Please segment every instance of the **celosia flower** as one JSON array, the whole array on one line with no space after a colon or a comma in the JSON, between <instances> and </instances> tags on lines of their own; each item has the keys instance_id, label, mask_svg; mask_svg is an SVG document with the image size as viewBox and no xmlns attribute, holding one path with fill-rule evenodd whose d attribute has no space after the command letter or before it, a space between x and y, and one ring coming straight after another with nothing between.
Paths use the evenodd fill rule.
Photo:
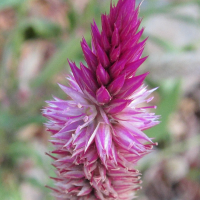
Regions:
<instances>
[{"instance_id":1,"label":"celosia flower","mask_svg":"<svg viewBox=\"0 0 200 200\"><path fill-rule=\"evenodd\" d=\"M91 25L92 33L92 46L91 50L83 37L81 45L87 66L81 63L79 69L74 62L68 61L73 74L68 76L69 86L60 85L61 88L72 100L64 100L54 97L54 100L46 102L50 105L44 109L43 114L50 120L46 124L47 129L52 133L52 138L51 143L55 146L55 150L51 152L50 156L55 160L53 165L56 169L57 177L54 178L56 187L52 188L54 196L60 200L94 200L98 199L103 200L130 200L134 198L134 192L140 188L140 173L135 168L137 161L150 152L154 143L142 131L158 124L158 117L153 113L148 113L147 109L156 107L154 106L148 106L144 107L144 103L149 103L153 97L148 97L155 89L149 91L143 82L148 73L140 75L136 75L137 68L145 61L147 57L141 58L146 40L139 42L144 29L138 31L141 21L138 17L139 7L135 8L135 0L120 0L116 6L111 4L110 15L102 15L102 31L100 32L95 22Z\"/></svg>"}]
</instances>

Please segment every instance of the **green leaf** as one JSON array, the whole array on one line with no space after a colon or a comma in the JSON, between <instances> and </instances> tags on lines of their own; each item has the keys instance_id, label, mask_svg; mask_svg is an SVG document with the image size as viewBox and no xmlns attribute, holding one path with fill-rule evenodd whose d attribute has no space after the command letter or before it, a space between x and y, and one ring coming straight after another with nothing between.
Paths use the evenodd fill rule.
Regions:
<instances>
[{"instance_id":1,"label":"green leaf","mask_svg":"<svg viewBox=\"0 0 200 200\"><path fill-rule=\"evenodd\" d=\"M198 20L193 17L185 15L179 14L173 14L173 12L170 16L170 17L183 22L186 23L190 24L191 25L192 24L196 26L198 25L199 27L200 23L200 20Z\"/></svg>"},{"instance_id":2,"label":"green leaf","mask_svg":"<svg viewBox=\"0 0 200 200\"><path fill-rule=\"evenodd\" d=\"M191 169L188 174L188 177L194 181L197 181L198 182L200 176L200 172L199 168L195 168L197 169Z\"/></svg>"},{"instance_id":3,"label":"green leaf","mask_svg":"<svg viewBox=\"0 0 200 200\"><path fill-rule=\"evenodd\" d=\"M171 16L172 12L171 14L172 9L176 8L177 7L183 6L190 5L193 3L198 3L199 1L200 0L183 1L184 2L173 1L170 3L160 3L160 5L159 5L157 0L149 0L146 7L142 6L144 5L142 3L140 14L140 16L144 16L144 20L148 19L151 15L153 15L161 13L161 14L165 13L169 13Z\"/></svg>"},{"instance_id":4,"label":"green leaf","mask_svg":"<svg viewBox=\"0 0 200 200\"><path fill-rule=\"evenodd\" d=\"M2 111L1 115L0 116L0 127L5 130L10 132L15 131L17 129L30 123L34 123L41 124L45 122L45 118L40 114L34 115L30 115L22 114L19 116L18 116L6 111Z\"/></svg>"},{"instance_id":5,"label":"green leaf","mask_svg":"<svg viewBox=\"0 0 200 200\"><path fill-rule=\"evenodd\" d=\"M12 159L12 165L15 166L20 158L24 157L28 157L35 161L39 167L44 165L44 162L42 156L43 152L39 153L34 149L29 146L28 143L17 141L14 142L9 144L9 146L6 151L6 156Z\"/></svg>"},{"instance_id":6,"label":"green leaf","mask_svg":"<svg viewBox=\"0 0 200 200\"><path fill-rule=\"evenodd\" d=\"M169 117L175 110L177 106L180 95L180 81L175 80L175 81L170 80L168 81L164 81L160 88L158 91L161 95L162 100L161 101L157 108L156 113L157 115L161 115L161 119L160 117L161 122L160 124L152 128L145 131L145 132L149 137L154 138L158 141L168 139L170 138L169 132L167 127L168 123Z\"/></svg>"},{"instance_id":7,"label":"green leaf","mask_svg":"<svg viewBox=\"0 0 200 200\"><path fill-rule=\"evenodd\" d=\"M32 86L36 88L40 86L51 79L54 75L60 72L67 63L67 58L71 60L71 59L73 60L77 59L77 55L80 55L81 53L80 38L72 37L68 40L68 42L63 44L57 52L47 63L44 67L44 69L37 78L33 81ZM69 71L69 66L67 70ZM86 35L86 39L88 38Z\"/></svg>"},{"instance_id":8,"label":"green leaf","mask_svg":"<svg viewBox=\"0 0 200 200\"><path fill-rule=\"evenodd\" d=\"M31 184L31 185L40 189L43 189L44 187L43 183L41 183L38 179L30 177L25 177L25 181Z\"/></svg>"},{"instance_id":9,"label":"green leaf","mask_svg":"<svg viewBox=\"0 0 200 200\"><path fill-rule=\"evenodd\" d=\"M19 26L19 30L20 28L23 32L26 31L30 31L34 32L31 34L35 34L35 37L42 37L46 38L56 36L61 33L61 27L59 25L48 20L41 19L37 18L34 18L23 21Z\"/></svg>"},{"instance_id":10,"label":"green leaf","mask_svg":"<svg viewBox=\"0 0 200 200\"><path fill-rule=\"evenodd\" d=\"M20 5L26 1L28 0L0 0L0 10L2 10L9 7L19 6Z\"/></svg>"},{"instance_id":11,"label":"green leaf","mask_svg":"<svg viewBox=\"0 0 200 200\"><path fill-rule=\"evenodd\" d=\"M19 188L19 183L18 185L16 178L15 180L15 176L14 179L11 179L11 177L9 177L9 174L14 175L10 173L6 170L0 170L0 199L3 200L20 200L22 199L21 196ZM8 178L6 181L5 179L7 175L8 177Z\"/></svg>"},{"instance_id":12,"label":"green leaf","mask_svg":"<svg viewBox=\"0 0 200 200\"><path fill-rule=\"evenodd\" d=\"M169 52L173 52L177 51L174 45L170 43L168 42L170 41L166 41L163 39L153 35L151 35L149 36L149 40L150 40L156 44L160 46L165 50Z\"/></svg>"}]
</instances>

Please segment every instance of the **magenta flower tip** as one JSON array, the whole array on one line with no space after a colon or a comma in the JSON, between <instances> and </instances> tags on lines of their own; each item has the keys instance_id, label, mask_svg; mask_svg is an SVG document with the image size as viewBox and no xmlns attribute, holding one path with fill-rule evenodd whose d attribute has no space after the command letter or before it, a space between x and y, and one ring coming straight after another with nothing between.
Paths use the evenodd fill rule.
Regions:
<instances>
[{"instance_id":1,"label":"magenta flower tip","mask_svg":"<svg viewBox=\"0 0 200 200\"><path fill-rule=\"evenodd\" d=\"M54 100L47 101L49 107L43 108L43 115L50 120L46 123L47 130L52 133L52 138L51 142L56 149L48 155L54 160L53 165L56 169L57 177L52 178L55 182L55 188L50 188L57 200L130 200L134 198L134 192L141 188L140 173L134 167L141 158L152 151L152 147L157 144L152 141L143 131L158 124L158 116L147 111L156 107L151 105L147 105L152 99L149 95L156 89L148 90L144 84L144 80L149 72L140 75L136 75L136 71L148 57L141 58L144 48L146 40L140 41L144 29L138 30L142 20L138 17L139 11L139 7L135 8L135 0L119 0L117 5L111 5L110 10L110 14L101 16L102 24L102 30L100 32L95 22L91 25L92 39L92 47L91 49L83 37L81 45L86 63L86 66L82 62L79 69L74 62L68 60L73 74L67 77L69 83L69 87L59 84L60 88L70 97L70 100L63 100L53 96Z\"/></svg>"}]
</instances>

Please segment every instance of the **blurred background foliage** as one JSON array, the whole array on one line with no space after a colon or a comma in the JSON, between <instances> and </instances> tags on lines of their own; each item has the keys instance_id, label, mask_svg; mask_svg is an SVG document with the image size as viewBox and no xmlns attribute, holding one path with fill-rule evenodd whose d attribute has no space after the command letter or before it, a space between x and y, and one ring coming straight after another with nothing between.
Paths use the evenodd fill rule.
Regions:
<instances>
[{"instance_id":1,"label":"blurred background foliage","mask_svg":"<svg viewBox=\"0 0 200 200\"><path fill-rule=\"evenodd\" d=\"M45 130L42 124L46 121L41 115L41 109L45 104L45 100L52 98L52 94L61 98L67 98L57 86L57 82L67 84L65 77L69 71L69 67L67 63L67 58L80 62L84 62L80 45L83 34L90 44L90 24L94 18L100 28L100 14L109 11L109 0L0 0L0 128L0 200L51 200L50 191L43 186L52 185L52 181L47 176L53 176L53 169L50 158L44 154L52 148L48 145L49 134ZM139 73L149 70L151 73L146 81L150 88L160 86L155 93L153 103L158 105L156 113L162 116L160 124L146 132L149 136L154 138L159 144L152 153L142 160L138 165L143 174L143 188L138 195L140 200L200 200L200 55L200 0L145 0L141 7L140 16L144 18L142 26L146 26L144 38L149 36L144 55L150 55L147 61L141 68Z\"/></svg>"}]
</instances>

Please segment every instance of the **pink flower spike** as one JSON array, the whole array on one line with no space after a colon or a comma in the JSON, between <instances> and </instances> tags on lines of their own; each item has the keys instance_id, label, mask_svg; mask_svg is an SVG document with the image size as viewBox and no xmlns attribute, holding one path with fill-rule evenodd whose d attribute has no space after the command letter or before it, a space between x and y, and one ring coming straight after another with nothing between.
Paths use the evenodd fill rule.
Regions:
<instances>
[{"instance_id":1,"label":"pink flower spike","mask_svg":"<svg viewBox=\"0 0 200 200\"><path fill-rule=\"evenodd\" d=\"M95 22L91 25L92 39L91 48L83 37L81 45L86 64L80 63L80 69L76 66L75 62L68 61L71 68L72 74L68 75L69 87L59 84L60 87L69 97L63 100L54 96L52 101L47 101L48 106L43 109L43 115L49 120L45 125L48 131L52 133L52 138L50 141L55 148L49 155L53 160L52 164L56 170L56 177L52 178L55 182L55 188L49 187L52 191L52 195L58 200L132 200L135 196L136 191L141 188L140 173L135 167L137 163L142 157L151 152L153 147L157 143L152 141L143 131L157 125L159 117L153 113L148 113L149 108L157 108L149 103L153 98L151 94L158 88L148 90L144 83L147 73L136 76L136 71L148 57L141 58L145 45L146 39L141 42L141 37L143 33L144 29L139 29L141 22L139 16L139 7L135 8L135 0L118 0L117 5L113 5L111 0L110 13L101 15L102 29L100 32Z\"/></svg>"}]
</instances>

